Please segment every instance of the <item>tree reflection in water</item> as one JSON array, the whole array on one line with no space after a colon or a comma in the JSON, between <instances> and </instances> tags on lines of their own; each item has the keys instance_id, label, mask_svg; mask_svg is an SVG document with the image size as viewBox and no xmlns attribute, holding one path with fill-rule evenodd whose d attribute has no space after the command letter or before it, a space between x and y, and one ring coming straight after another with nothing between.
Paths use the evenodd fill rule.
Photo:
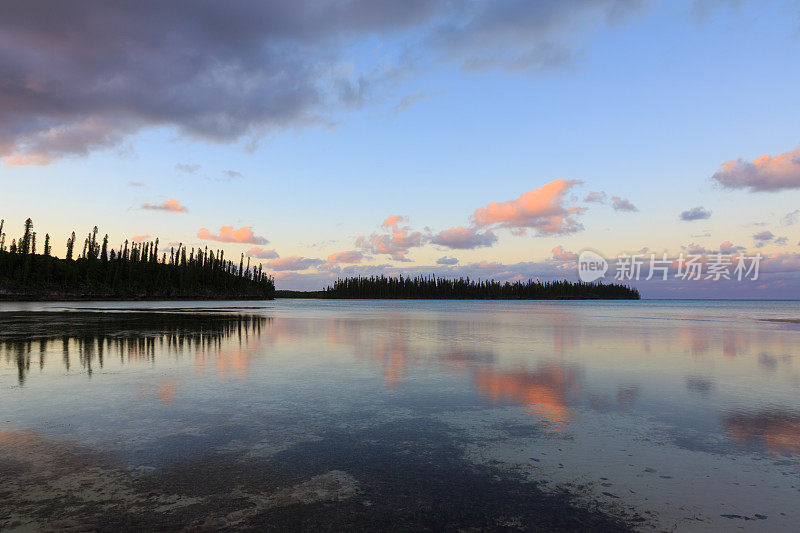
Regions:
<instances>
[{"instance_id":1,"label":"tree reflection in water","mask_svg":"<svg viewBox=\"0 0 800 533\"><path fill-rule=\"evenodd\" d=\"M43 369L48 356L59 351L65 368L68 372L76 358L81 369L91 375L95 367L102 368L108 356L118 357L122 364L134 362L154 362L157 353L179 356L187 354L201 355L208 352L220 350L225 343L238 341L240 346L253 336L258 338L273 318L233 313L163 312L74 312L38 313L3 313L0 317L0 357L8 364L16 364L19 384L23 386L34 362L39 369Z\"/></svg>"}]
</instances>

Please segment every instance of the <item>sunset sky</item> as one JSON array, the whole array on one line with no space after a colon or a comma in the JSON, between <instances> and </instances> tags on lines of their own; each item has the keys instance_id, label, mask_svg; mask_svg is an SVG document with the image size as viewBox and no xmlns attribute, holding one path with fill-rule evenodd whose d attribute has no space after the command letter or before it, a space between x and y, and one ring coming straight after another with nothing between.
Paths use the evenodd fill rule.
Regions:
<instances>
[{"instance_id":1,"label":"sunset sky","mask_svg":"<svg viewBox=\"0 0 800 533\"><path fill-rule=\"evenodd\" d=\"M387 2L370 0L53 2L0 0L0 213L9 244L30 216L40 237L49 232L56 255L63 256L67 237L74 229L81 240L96 224L115 246L126 239L159 239L163 249L172 243L223 248L230 259L245 252L275 275L278 289L318 289L340 276L360 274L430 274L515 280L533 277L577 279L574 254L588 248L612 259L621 253L763 254L762 275L757 282L670 281L638 284L645 297L799 298L800 289L800 2L699 0L658 2L629 0L524 1L414 0Z\"/></svg>"}]
</instances>

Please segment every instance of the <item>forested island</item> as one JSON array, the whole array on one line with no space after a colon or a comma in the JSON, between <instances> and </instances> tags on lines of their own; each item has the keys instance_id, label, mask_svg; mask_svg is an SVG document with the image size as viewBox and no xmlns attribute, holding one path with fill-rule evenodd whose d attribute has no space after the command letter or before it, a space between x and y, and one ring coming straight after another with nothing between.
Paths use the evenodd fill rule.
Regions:
<instances>
[{"instance_id":1,"label":"forested island","mask_svg":"<svg viewBox=\"0 0 800 533\"><path fill-rule=\"evenodd\" d=\"M12 239L8 247L3 229L4 222L0 220L0 300L42 300L233 299L312 298L341 299L640 299L638 290L624 285L614 284L532 280L501 283L493 280L452 279L433 276L397 277L380 276L343 278L321 291L275 291L274 278L263 272L262 266L252 267L243 253L238 264L225 259L223 250L189 249L182 244L160 251L158 239L146 242L122 242L117 249L109 247L108 234L99 240L97 226L85 237L82 248L76 248L75 232L66 241L66 255L64 259L53 256L49 234L45 236L41 253L37 253L37 237L32 220L27 219L21 237Z\"/></svg>"},{"instance_id":2,"label":"forested island","mask_svg":"<svg viewBox=\"0 0 800 533\"><path fill-rule=\"evenodd\" d=\"M99 241L97 226L84 240L82 248L76 248L76 236L73 231L66 244L66 258L53 257L49 234L45 236L41 253L37 253L37 234L33 230L33 223L29 218L25 224L23 234L7 246L3 228L4 222L0 221L0 299L13 300L193 299L273 299L275 290L274 279L263 271L261 266L252 268L242 255L238 266L224 257L224 251L201 248L188 250L182 244L160 252L158 238L150 242L124 242L116 249L109 248L108 234Z\"/></svg>"},{"instance_id":3,"label":"forested island","mask_svg":"<svg viewBox=\"0 0 800 533\"><path fill-rule=\"evenodd\" d=\"M321 291L276 291L276 298L315 298L386 299L482 299L527 300L540 299L544 300L565 299L641 299L638 290L621 284L611 284L572 282L564 280L542 282L538 280L532 280L501 283L493 280L472 280L468 278L449 279L433 276L401 277L378 276L366 277L354 277L338 280L331 286Z\"/></svg>"}]
</instances>

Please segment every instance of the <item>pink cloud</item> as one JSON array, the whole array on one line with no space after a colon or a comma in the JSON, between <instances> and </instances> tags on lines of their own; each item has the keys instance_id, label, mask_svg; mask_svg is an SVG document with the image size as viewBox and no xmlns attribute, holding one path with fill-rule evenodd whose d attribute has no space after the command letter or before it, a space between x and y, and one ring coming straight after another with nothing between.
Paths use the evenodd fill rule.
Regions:
<instances>
[{"instance_id":1,"label":"pink cloud","mask_svg":"<svg viewBox=\"0 0 800 533\"><path fill-rule=\"evenodd\" d=\"M388 228L392 228L396 229L401 221L405 221L406 217L399 215L393 215L386 218L383 222L381 227Z\"/></svg>"},{"instance_id":2,"label":"pink cloud","mask_svg":"<svg viewBox=\"0 0 800 533\"><path fill-rule=\"evenodd\" d=\"M290 257L270 259L267 263L271 269L277 271L298 271L305 270L324 263L322 260L297 256L290 256Z\"/></svg>"},{"instance_id":3,"label":"pink cloud","mask_svg":"<svg viewBox=\"0 0 800 533\"><path fill-rule=\"evenodd\" d=\"M453 227L442 231L430 238L432 243L442 245L454 249L472 249L480 247L488 247L493 245L497 240L497 236L490 230L480 233L476 228L464 227Z\"/></svg>"},{"instance_id":4,"label":"pink cloud","mask_svg":"<svg viewBox=\"0 0 800 533\"><path fill-rule=\"evenodd\" d=\"M219 235L211 234L206 228L202 228L198 231L197 238L222 242L239 243L244 243L260 245L265 245L269 242L266 238L254 235L251 226L245 226L235 230L233 226L221 226Z\"/></svg>"},{"instance_id":5,"label":"pink cloud","mask_svg":"<svg viewBox=\"0 0 800 533\"><path fill-rule=\"evenodd\" d=\"M762 265L761 270L766 273L770 273L791 274L796 275L800 270L800 254L774 253L763 258Z\"/></svg>"},{"instance_id":6,"label":"pink cloud","mask_svg":"<svg viewBox=\"0 0 800 533\"><path fill-rule=\"evenodd\" d=\"M156 204L144 203L141 207L141 209L150 210L155 210L169 212L175 212L175 213L188 211L187 207L180 205L180 201L173 198L169 198L171 199L166 200L160 204Z\"/></svg>"},{"instance_id":7,"label":"pink cloud","mask_svg":"<svg viewBox=\"0 0 800 533\"><path fill-rule=\"evenodd\" d=\"M143 234L145 235L137 235L132 237L131 240L132 242L139 243L144 242L150 239L151 239L151 235L147 234Z\"/></svg>"},{"instance_id":8,"label":"pink cloud","mask_svg":"<svg viewBox=\"0 0 800 533\"><path fill-rule=\"evenodd\" d=\"M423 243L423 235L419 232L412 232L408 226L400 227L398 224L406 218L398 215L388 217L381 226L392 229L390 233L382 234L373 234L370 236L359 236L356 241L356 246L371 253L389 255L394 261L411 261L406 257L411 247L420 247Z\"/></svg>"},{"instance_id":9,"label":"pink cloud","mask_svg":"<svg viewBox=\"0 0 800 533\"><path fill-rule=\"evenodd\" d=\"M724 241L720 246L720 253L725 254L731 254L740 252L744 251L744 247L735 245L730 241Z\"/></svg>"},{"instance_id":10,"label":"pink cloud","mask_svg":"<svg viewBox=\"0 0 800 533\"><path fill-rule=\"evenodd\" d=\"M581 184L580 180L557 179L548 183L541 187L524 193L518 198L502 202L493 201L486 206L476 210L473 215L473 219L478 226L498 225L504 227L515 229L520 233L529 228L534 229L540 235L554 235L574 233L584 228L574 217L583 212L585 208L564 206L566 193L576 185Z\"/></svg>"},{"instance_id":11,"label":"pink cloud","mask_svg":"<svg viewBox=\"0 0 800 533\"><path fill-rule=\"evenodd\" d=\"M763 155L750 162L740 159L728 161L722 164L720 168L711 178L716 181L724 187L731 189L742 189L746 188L753 192L758 191L773 191L800 188L800 148L771 157L768 153Z\"/></svg>"},{"instance_id":12,"label":"pink cloud","mask_svg":"<svg viewBox=\"0 0 800 533\"><path fill-rule=\"evenodd\" d=\"M573 252L564 250L563 246L560 245L552 249L553 257L555 259L565 261L572 261L577 259L577 254Z\"/></svg>"},{"instance_id":13,"label":"pink cloud","mask_svg":"<svg viewBox=\"0 0 800 533\"><path fill-rule=\"evenodd\" d=\"M327 260L330 263L360 263L364 256L362 252L355 250L349 251L343 251L335 253L329 256Z\"/></svg>"},{"instance_id":14,"label":"pink cloud","mask_svg":"<svg viewBox=\"0 0 800 533\"><path fill-rule=\"evenodd\" d=\"M263 249L259 247L254 247L246 252L246 255L250 257L262 259L273 259L279 257L278 253L273 249Z\"/></svg>"}]
</instances>

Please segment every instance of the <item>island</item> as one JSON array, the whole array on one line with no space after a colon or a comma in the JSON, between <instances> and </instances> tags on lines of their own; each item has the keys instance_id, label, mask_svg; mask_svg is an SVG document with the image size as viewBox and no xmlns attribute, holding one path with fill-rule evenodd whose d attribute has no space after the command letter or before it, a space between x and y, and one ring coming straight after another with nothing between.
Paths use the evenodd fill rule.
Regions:
<instances>
[{"instance_id":1,"label":"island","mask_svg":"<svg viewBox=\"0 0 800 533\"><path fill-rule=\"evenodd\" d=\"M502 283L494 280L473 280L467 277L452 279L433 275L409 277L380 275L367 277L362 276L339 279L332 285L321 291L302 291L280 290L275 292L276 298L368 299L441 299L520 300L585 300L594 299L637 300L641 298L638 290L621 284L612 284L573 282L567 280L541 281L537 279Z\"/></svg>"},{"instance_id":2,"label":"island","mask_svg":"<svg viewBox=\"0 0 800 533\"><path fill-rule=\"evenodd\" d=\"M370 299L477 299L486 300L641 299L638 290L622 284L588 283L564 280L542 281L534 279L500 282L493 280L474 280L464 276L455 279L438 276L361 276L339 279L322 291L276 291L274 278L265 272L262 265L252 266L243 252L238 263L225 259L224 250L210 250L206 247L189 249L181 243L166 249L159 249L159 240L136 242L126 240L115 249L109 247L108 234L99 240L97 226L86 236L80 254L76 253L76 236L74 231L66 242L66 257L53 257L49 234L45 235L42 253L37 253L37 238L32 221L27 219L22 236L7 245L0 220L0 300L260 300L281 298Z\"/></svg>"},{"instance_id":3,"label":"island","mask_svg":"<svg viewBox=\"0 0 800 533\"><path fill-rule=\"evenodd\" d=\"M188 250L182 243L163 250L159 249L159 240L138 242L123 241L117 249L110 248L108 234L99 241L97 226L85 238L81 252L76 254L76 236L73 231L66 243L66 258L53 257L49 234L45 236L42 253L37 253L37 240L32 221L28 219L22 236L7 246L0 221L0 300L236 300L273 299L275 290L274 278L266 274L261 266L251 267L242 254L238 265L226 259L222 250L210 250L206 247Z\"/></svg>"}]
</instances>

